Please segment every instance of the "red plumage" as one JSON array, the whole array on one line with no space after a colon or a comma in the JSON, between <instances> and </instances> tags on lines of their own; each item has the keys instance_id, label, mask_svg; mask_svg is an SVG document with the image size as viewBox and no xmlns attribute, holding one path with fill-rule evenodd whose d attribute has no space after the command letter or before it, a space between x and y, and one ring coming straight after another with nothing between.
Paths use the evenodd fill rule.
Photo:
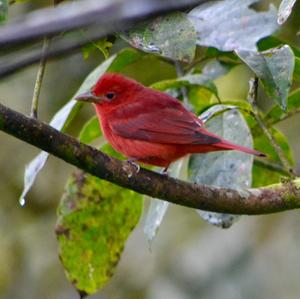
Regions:
<instances>
[{"instance_id":1,"label":"red plumage","mask_svg":"<svg viewBox=\"0 0 300 299\"><path fill-rule=\"evenodd\" d=\"M107 73L101 77L91 91L78 97L77 100L82 100L93 102L105 137L113 147L117 151L123 154L127 157L147 164L166 167L171 163L184 156L191 153L205 153L213 151L228 150L238 150L247 153L259 156L264 156L263 154L252 149L234 144L204 129L203 124L195 115L186 110L178 100L162 92L146 87L135 81L127 78L119 74Z\"/></svg>"}]
</instances>

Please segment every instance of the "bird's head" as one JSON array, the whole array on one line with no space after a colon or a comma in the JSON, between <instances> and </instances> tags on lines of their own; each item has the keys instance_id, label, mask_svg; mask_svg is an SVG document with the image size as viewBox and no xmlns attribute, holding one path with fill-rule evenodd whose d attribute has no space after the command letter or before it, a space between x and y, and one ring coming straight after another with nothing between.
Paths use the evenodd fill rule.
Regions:
<instances>
[{"instance_id":1,"label":"bird's head","mask_svg":"<svg viewBox=\"0 0 300 299\"><path fill-rule=\"evenodd\" d=\"M77 96L75 99L79 101L88 102L94 103L96 107L102 108L109 107L113 107L125 102L126 100L130 99L131 95L138 89L144 87L136 81L127 78L120 74L114 73L107 73L102 75L97 82L91 89L84 93Z\"/></svg>"}]
</instances>

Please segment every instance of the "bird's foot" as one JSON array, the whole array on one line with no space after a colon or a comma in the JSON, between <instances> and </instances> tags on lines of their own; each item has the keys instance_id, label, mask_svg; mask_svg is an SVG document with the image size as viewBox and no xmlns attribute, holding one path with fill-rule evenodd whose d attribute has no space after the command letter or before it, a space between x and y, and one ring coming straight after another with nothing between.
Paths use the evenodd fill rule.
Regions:
<instances>
[{"instance_id":1,"label":"bird's foot","mask_svg":"<svg viewBox=\"0 0 300 299\"><path fill-rule=\"evenodd\" d=\"M139 173L140 169L140 165L134 162L138 160L135 158L128 158L126 162L131 165L135 167L136 169L136 173Z\"/></svg>"},{"instance_id":2,"label":"bird's foot","mask_svg":"<svg viewBox=\"0 0 300 299\"><path fill-rule=\"evenodd\" d=\"M163 168L160 173L165 176L168 176L168 165L167 167Z\"/></svg>"}]
</instances>

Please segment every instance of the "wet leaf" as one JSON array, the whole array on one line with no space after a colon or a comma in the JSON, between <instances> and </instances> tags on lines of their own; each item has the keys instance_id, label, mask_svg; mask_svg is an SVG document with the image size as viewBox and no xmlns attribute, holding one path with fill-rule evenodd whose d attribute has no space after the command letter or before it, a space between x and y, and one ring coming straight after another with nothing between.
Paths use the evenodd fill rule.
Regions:
<instances>
[{"instance_id":1,"label":"wet leaf","mask_svg":"<svg viewBox=\"0 0 300 299\"><path fill-rule=\"evenodd\" d=\"M204 154L195 154L191 156L189 166L189 180L197 183L237 189L243 189L251 186L252 178L252 172L253 156L236 151L224 151L222 152L215 152ZM241 113L230 106L220 105L216 105L200 116L203 119L210 118L205 125L208 131L212 132L234 143L249 147L251 148L253 143L251 133L249 128ZM230 227L236 219L237 216L226 214L216 213L203 211L199 211L200 216L205 220L214 225L224 228ZM217 116L212 117L216 112ZM222 114L219 113L225 110Z\"/></svg>"},{"instance_id":2,"label":"wet leaf","mask_svg":"<svg viewBox=\"0 0 300 299\"><path fill-rule=\"evenodd\" d=\"M169 202L154 198L151 198L151 199L147 213L147 214L143 230L150 244L152 243L155 238L161 225L168 208L170 204Z\"/></svg>"},{"instance_id":3,"label":"wet leaf","mask_svg":"<svg viewBox=\"0 0 300 299\"><path fill-rule=\"evenodd\" d=\"M68 103L59 110L54 116L50 122L50 125L58 130L64 130L64 129L78 112L82 105L82 103L78 102L74 99L77 95L85 91L93 86L101 75L108 71L116 72L121 70L126 66L136 61L142 57L142 54L137 51L133 49L126 49L111 57L100 65L94 70L90 73L81 86ZM24 188L20 197L20 204L23 205L25 204L25 198L28 192L31 188L38 174L44 166L48 158L49 154L45 152L40 152L26 167L24 177Z\"/></svg>"},{"instance_id":4,"label":"wet leaf","mask_svg":"<svg viewBox=\"0 0 300 299\"><path fill-rule=\"evenodd\" d=\"M263 51L268 50L271 48L275 48L283 45L284 43L285 42L276 37L272 36L269 37L264 39L260 41L259 46L260 51ZM295 57L295 63L293 76L293 80L297 82L300 82L300 52L297 48L292 46L293 45L289 45L293 52Z\"/></svg>"},{"instance_id":5,"label":"wet leaf","mask_svg":"<svg viewBox=\"0 0 300 299\"><path fill-rule=\"evenodd\" d=\"M278 24L283 24L288 18L292 11L292 9L296 1L297 0L282 0L279 7L278 16L277 20Z\"/></svg>"},{"instance_id":6,"label":"wet leaf","mask_svg":"<svg viewBox=\"0 0 300 299\"><path fill-rule=\"evenodd\" d=\"M159 228L162 222L168 207L169 207L169 203L158 199L152 199L150 203L145 222L144 227L144 231L150 243L153 241L157 234ZM185 170L188 162L188 158L184 158L179 160L172 164L169 171L169 175L176 178L186 179ZM235 108L234 106L215 105L210 109L205 112L201 117L202 121L207 121L207 119L219 113ZM222 221L228 223L227 218L234 218L230 215L222 214ZM206 217L206 212L203 212L203 217ZM219 217L219 214L216 213L216 217Z\"/></svg>"},{"instance_id":7,"label":"wet leaf","mask_svg":"<svg viewBox=\"0 0 300 299\"><path fill-rule=\"evenodd\" d=\"M248 6L258 1L254 0L246 0L242 1L238 0L226 0L224 1L213 1L206 3L200 5L188 13L188 17L193 23L196 29L197 35L197 44L203 46L214 47L222 51L243 50L252 51L256 51L256 43L262 38L270 35L278 29L276 9L271 5L269 11L263 12L256 12Z\"/></svg>"},{"instance_id":8,"label":"wet leaf","mask_svg":"<svg viewBox=\"0 0 300 299\"><path fill-rule=\"evenodd\" d=\"M152 243L156 236L161 225L168 208L170 204L169 202L154 198L152 198L148 209L146 218L144 226L144 232L150 244ZM170 168L168 172L168 175L175 178L183 178L183 173L187 162L187 158L183 158L171 164Z\"/></svg>"},{"instance_id":9,"label":"wet leaf","mask_svg":"<svg viewBox=\"0 0 300 299\"><path fill-rule=\"evenodd\" d=\"M185 62L191 62L194 58L196 46L196 33L192 24L186 16L186 14L180 12L176 12L160 17L156 18L148 22L143 24L132 30L124 32L121 36L133 46L146 52L151 53L156 53L165 57Z\"/></svg>"},{"instance_id":10,"label":"wet leaf","mask_svg":"<svg viewBox=\"0 0 300 299\"><path fill-rule=\"evenodd\" d=\"M119 260L127 239L133 229L138 223L142 210L142 196L132 191L117 186L110 183L87 174L81 171L77 171L71 177L66 187L65 193L59 205L58 212L58 218L56 226L56 232L59 243L60 251L60 258L63 264L69 279L81 294L92 294L96 292L105 285L112 275Z\"/></svg>"},{"instance_id":11,"label":"wet leaf","mask_svg":"<svg viewBox=\"0 0 300 299\"><path fill-rule=\"evenodd\" d=\"M282 108L282 109L286 109L287 103L287 99L290 87L292 83L292 76L293 76L295 60L293 52L288 45L284 45L284 46L267 50L259 53L255 52L245 51L238 51L237 54L252 70L259 78L265 91L268 96L276 101Z\"/></svg>"}]
</instances>

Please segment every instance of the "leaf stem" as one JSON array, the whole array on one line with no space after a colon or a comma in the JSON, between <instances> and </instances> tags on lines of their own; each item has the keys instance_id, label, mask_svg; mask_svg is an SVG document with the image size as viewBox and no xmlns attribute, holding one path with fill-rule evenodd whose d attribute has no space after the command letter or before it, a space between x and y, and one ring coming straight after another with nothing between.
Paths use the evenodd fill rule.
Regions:
<instances>
[{"instance_id":1,"label":"leaf stem","mask_svg":"<svg viewBox=\"0 0 300 299\"><path fill-rule=\"evenodd\" d=\"M294 171L292 167L286 157L282 149L276 141L273 135L261 117L258 110L257 103L258 78L256 76L255 78L251 78L249 82L248 102L252 105L253 111L253 115L260 128L261 128L265 135L269 140L271 144L278 156L286 172L287 173L288 173L290 177L294 178L296 176Z\"/></svg>"},{"instance_id":2,"label":"leaf stem","mask_svg":"<svg viewBox=\"0 0 300 299\"><path fill-rule=\"evenodd\" d=\"M292 117L297 114L300 113L300 108L297 108L288 112L280 118L276 120L273 120L269 122L267 122L268 126L270 126L276 124L285 120L291 117Z\"/></svg>"},{"instance_id":3,"label":"leaf stem","mask_svg":"<svg viewBox=\"0 0 300 299\"><path fill-rule=\"evenodd\" d=\"M267 159L255 158L255 163L267 169L274 171L276 171L284 175L286 175L290 176L290 172L287 172L286 168L281 165L283 164L281 164L266 160Z\"/></svg>"},{"instance_id":4,"label":"leaf stem","mask_svg":"<svg viewBox=\"0 0 300 299\"><path fill-rule=\"evenodd\" d=\"M188 95L186 87L181 87L180 89L183 97L183 102L184 106L190 110L191 106L189 102ZM179 61L175 61L175 66L178 79L179 78L185 75L185 73L181 64Z\"/></svg>"},{"instance_id":5,"label":"leaf stem","mask_svg":"<svg viewBox=\"0 0 300 299\"><path fill-rule=\"evenodd\" d=\"M38 70L34 88L32 103L31 110L31 117L33 118L37 118L38 109L39 99L41 88L42 83L45 71L46 64L47 58L46 60L46 55L48 50L50 41L48 37L45 37L43 43L42 54Z\"/></svg>"}]
</instances>

